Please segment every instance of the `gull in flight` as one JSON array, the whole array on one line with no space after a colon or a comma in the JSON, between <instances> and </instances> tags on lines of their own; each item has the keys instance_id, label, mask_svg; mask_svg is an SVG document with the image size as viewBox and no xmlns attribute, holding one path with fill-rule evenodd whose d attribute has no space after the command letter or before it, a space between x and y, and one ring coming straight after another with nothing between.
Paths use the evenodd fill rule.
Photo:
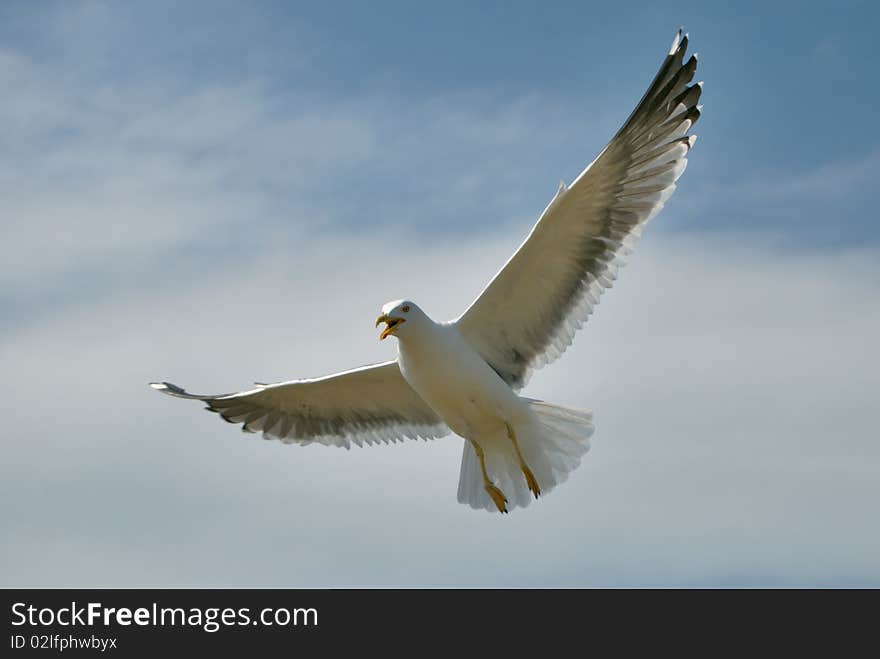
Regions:
<instances>
[{"instance_id":1,"label":"gull in flight","mask_svg":"<svg viewBox=\"0 0 880 659\"><path fill-rule=\"evenodd\" d=\"M316 443L345 447L420 438L440 438L452 432L464 439L457 500L474 508L505 513L551 491L578 466L593 432L592 413L520 396L533 371L559 358L598 302L601 293L611 286L622 258L627 255L646 223L660 211L687 165L686 158L697 137L688 133L700 116L702 83L691 84L698 63L696 54L685 60L688 37L679 30L657 75L624 125L590 165L567 187L563 182L523 243L471 305L458 318L445 322L434 322L414 301L398 300L384 304L375 325L385 324L379 339L397 338L398 359L318 378L259 385L247 391L222 395L194 395L171 383L152 383L151 387L175 397L198 400L227 421L286 443Z\"/></svg>"}]
</instances>

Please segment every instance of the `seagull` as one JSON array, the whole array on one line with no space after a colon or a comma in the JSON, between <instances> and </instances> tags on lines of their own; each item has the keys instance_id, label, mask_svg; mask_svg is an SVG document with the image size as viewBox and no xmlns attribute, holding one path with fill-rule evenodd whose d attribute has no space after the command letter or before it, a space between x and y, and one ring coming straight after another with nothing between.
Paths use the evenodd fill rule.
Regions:
<instances>
[{"instance_id":1,"label":"seagull","mask_svg":"<svg viewBox=\"0 0 880 659\"><path fill-rule=\"evenodd\" d=\"M688 133L701 114L702 83L691 84L697 65L696 53L684 61L689 37L679 30L658 72L639 103L612 140L569 186L563 182L519 248L466 310L452 321L435 322L412 300L396 300L383 305L375 327L385 324L378 338L396 337L398 358L318 378L257 385L246 391L221 395L194 395L167 381L149 385L174 397L203 401L212 412L250 432L297 445L315 443L346 448L415 439L434 439L453 433L464 439L457 500L474 508L506 513L554 490L580 463L594 430L592 412L520 396L533 371L559 358L592 312L604 290L611 287L624 257L628 255L646 223L660 211L675 189L697 137Z\"/></svg>"}]
</instances>

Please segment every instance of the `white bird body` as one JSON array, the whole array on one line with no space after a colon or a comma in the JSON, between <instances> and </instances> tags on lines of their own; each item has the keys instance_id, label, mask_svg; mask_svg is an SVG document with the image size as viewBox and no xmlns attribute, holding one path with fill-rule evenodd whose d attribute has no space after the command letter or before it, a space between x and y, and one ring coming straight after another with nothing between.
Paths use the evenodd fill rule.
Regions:
<instances>
[{"instance_id":1,"label":"white bird body","mask_svg":"<svg viewBox=\"0 0 880 659\"><path fill-rule=\"evenodd\" d=\"M295 444L317 443L346 447L419 438L439 438L452 431L465 439L457 500L476 508L506 512L546 493L568 476L589 449L593 414L519 396L533 371L559 358L593 310L648 221L660 211L673 192L697 137L687 134L700 116L702 83L690 84L697 67L696 54L684 61L688 38L679 31L654 80L619 132L571 184L561 186L520 247L461 316L447 323L434 322L412 302L401 300L386 304L377 322L388 324L379 338L397 337L398 359L315 379L293 380L226 395L193 395L171 383L151 383L154 388L173 396L204 401L212 412L248 431Z\"/></svg>"},{"instance_id":2,"label":"white bird body","mask_svg":"<svg viewBox=\"0 0 880 659\"><path fill-rule=\"evenodd\" d=\"M438 415L454 433L464 438L484 437L503 432L505 422L513 422L528 417L528 406L510 388L461 335L453 323L436 323L411 303L410 317L416 313L423 317L415 323L408 319L407 326L396 334L398 341L398 361L402 374L409 384Z\"/></svg>"},{"instance_id":3,"label":"white bird body","mask_svg":"<svg viewBox=\"0 0 880 659\"><path fill-rule=\"evenodd\" d=\"M492 510L527 506L532 493L548 494L579 462L580 456L587 452L593 429L591 413L561 407L519 396L486 361L462 333L456 322L436 323L412 301L400 300L384 305L382 318L401 320L393 327L398 343L398 363L402 375L413 390L454 433L469 441L471 446L465 446L459 485L459 501L477 508ZM538 485L530 486L528 480L521 477L524 469ZM498 500L492 497L491 488L503 493ZM489 473L498 487L488 485Z\"/></svg>"}]
</instances>

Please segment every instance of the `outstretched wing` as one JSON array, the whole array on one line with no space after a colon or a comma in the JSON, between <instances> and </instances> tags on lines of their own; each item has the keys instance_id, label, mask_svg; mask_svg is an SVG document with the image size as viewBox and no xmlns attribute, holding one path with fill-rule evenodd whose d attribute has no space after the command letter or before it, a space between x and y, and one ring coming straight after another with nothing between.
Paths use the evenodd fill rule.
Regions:
<instances>
[{"instance_id":1,"label":"outstretched wing","mask_svg":"<svg viewBox=\"0 0 880 659\"><path fill-rule=\"evenodd\" d=\"M280 439L286 443L308 444L313 442L350 448L351 442L359 446L421 438L426 439L441 437L449 433L449 429L409 385L403 377L396 360L351 370L316 379L306 379L268 385L258 385L254 390L215 396L191 394L171 383L151 383L152 387L172 396L203 401L209 410L217 413L228 422L239 424L248 432L262 432L265 438Z\"/></svg>"},{"instance_id":2,"label":"outstretched wing","mask_svg":"<svg viewBox=\"0 0 880 659\"><path fill-rule=\"evenodd\" d=\"M616 136L567 189L563 183L523 244L464 313L455 322L461 333L508 384L517 389L524 386L533 370L555 360L571 343L574 334L590 315L603 290L611 286L622 257L627 256L645 224L659 212L672 193L687 163L686 157L696 138L687 134L700 115L699 99L703 83L691 84L697 65L696 54L683 63L688 39L679 31L654 81Z\"/></svg>"}]
</instances>

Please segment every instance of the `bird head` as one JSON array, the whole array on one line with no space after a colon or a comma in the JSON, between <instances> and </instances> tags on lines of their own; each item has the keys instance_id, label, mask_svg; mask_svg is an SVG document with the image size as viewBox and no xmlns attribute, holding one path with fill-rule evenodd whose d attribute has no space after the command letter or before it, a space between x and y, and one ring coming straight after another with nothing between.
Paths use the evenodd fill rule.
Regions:
<instances>
[{"instance_id":1,"label":"bird head","mask_svg":"<svg viewBox=\"0 0 880 659\"><path fill-rule=\"evenodd\" d=\"M376 328L382 323L387 324L379 336L381 341L391 335L397 336L407 322L418 321L422 315L421 311L413 302L406 300L399 300L386 303L383 307L381 315L376 319Z\"/></svg>"}]
</instances>

